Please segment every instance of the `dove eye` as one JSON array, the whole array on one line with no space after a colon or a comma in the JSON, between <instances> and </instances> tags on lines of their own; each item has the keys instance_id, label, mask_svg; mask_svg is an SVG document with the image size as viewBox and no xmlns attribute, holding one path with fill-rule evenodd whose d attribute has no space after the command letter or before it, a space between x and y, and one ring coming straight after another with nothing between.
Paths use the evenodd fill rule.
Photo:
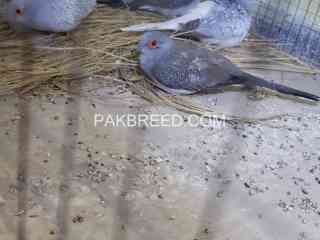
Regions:
<instances>
[{"instance_id":1,"label":"dove eye","mask_svg":"<svg viewBox=\"0 0 320 240\"><path fill-rule=\"evenodd\" d=\"M156 40L152 40L148 43L148 47L151 49L159 48L158 47L158 41Z\"/></svg>"},{"instance_id":2,"label":"dove eye","mask_svg":"<svg viewBox=\"0 0 320 240\"><path fill-rule=\"evenodd\" d=\"M22 13L21 9L16 9L16 15L21 16L22 14Z\"/></svg>"}]
</instances>

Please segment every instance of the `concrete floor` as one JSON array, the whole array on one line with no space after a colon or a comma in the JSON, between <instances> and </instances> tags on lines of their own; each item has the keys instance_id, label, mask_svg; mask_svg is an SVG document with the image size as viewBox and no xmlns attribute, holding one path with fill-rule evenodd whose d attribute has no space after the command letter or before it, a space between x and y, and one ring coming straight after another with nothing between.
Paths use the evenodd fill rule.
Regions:
<instances>
[{"instance_id":1,"label":"concrete floor","mask_svg":"<svg viewBox=\"0 0 320 240\"><path fill-rule=\"evenodd\" d=\"M320 223L320 107L306 102L264 94L255 95L251 92L240 91L230 91L208 96L194 96L193 100L227 114L255 117L262 117L285 113L291 115L259 125L227 125L220 129L204 126L190 127L186 121L185 126L177 128L163 127L139 127L135 128L94 126L94 113L134 114L173 113L189 116L168 107L151 104L134 95L120 84L112 88L104 88L98 80L82 81L82 89L102 87L90 92L82 90L85 96L57 95L45 92L19 97L13 95L0 98L0 240L20 239L37 240L43 239L116 240L152 239L193 240L213 239L218 240L286 240L319 239ZM297 74L284 74L260 71L259 75L320 95L320 81L313 77Z\"/></svg>"}]
</instances>

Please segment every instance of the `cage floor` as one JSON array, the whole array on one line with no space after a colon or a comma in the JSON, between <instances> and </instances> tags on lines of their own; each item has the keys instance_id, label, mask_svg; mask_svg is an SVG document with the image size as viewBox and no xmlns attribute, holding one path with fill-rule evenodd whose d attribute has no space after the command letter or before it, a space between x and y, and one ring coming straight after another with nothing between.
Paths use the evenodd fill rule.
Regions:
<instances>
[{"instance_id":1,"label":"cage floor","mask_svg":"<svg viewBox=\"0 0 320 240\"><path fill-rule=\"evenodd\" d=\"M94 126L94 114L152 114L165 113L187 115L167 107L148 103L125 89L121 84L106 88L102 82L92 79L75 85L71 89L95 89L81 96L65 94L60 95L39 91L21 98L14 95L0 98L0 239L77 239L81 240L122 239L219 239L224 240L243 239L250 240L265 239L269 240L318 239L320 226L319 178L320 170L320 106L289 98L281 98L274 95L243 91L228 91L208 96L194 96L193 100L226 114L259 117L287 113L291 115L260 125L227 126L222 128L184 126L179 128L152 127L130 128ZM320 95L320 86L318 76L293 73L285 73L260 70L257 74Z\"/></svg>"}]
</instances>

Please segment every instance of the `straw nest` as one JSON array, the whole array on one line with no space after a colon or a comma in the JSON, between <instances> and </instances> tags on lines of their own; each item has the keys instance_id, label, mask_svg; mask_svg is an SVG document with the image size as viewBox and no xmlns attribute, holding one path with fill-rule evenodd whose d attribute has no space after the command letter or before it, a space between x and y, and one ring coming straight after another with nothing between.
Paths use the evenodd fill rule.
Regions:
<instances>
[{"instance_id":1,"label":"straw nest","mask_svg":"<svg viewBox=\"0 0 320 240\"><path fill-rule=\"evenodd\" d=\"M106 6L99 6L90 17L83 22L75 31L65 34L47 34L17 35L10 30L6 24L0 24L0 95L6 94L19 89L29 90L35 87L50 81L63 81L97 75L106 76L106 80L118 80L111 74L116 70L124 70L131 73L124 79L141 96L153 102L162 102L181 110L198 114L207 114L213 112L209 109L205 109L179 97L171 96L156 90L144 81L138 69L136 47L141 35L137 34L122 32L118 29L129 25L144 22L160 21L164 19L151 13L131 12L125 9L113 9ZM225 54L235 63L242 68L267 69L308 73L313 74L315 71L271 47L270 43L253 38L251 38L242 44L241 48L233 48L225 50ZM243 120L250 122L249 118ZM229 119L237 119L235 116Z\"/></svg>"}]
</instances>

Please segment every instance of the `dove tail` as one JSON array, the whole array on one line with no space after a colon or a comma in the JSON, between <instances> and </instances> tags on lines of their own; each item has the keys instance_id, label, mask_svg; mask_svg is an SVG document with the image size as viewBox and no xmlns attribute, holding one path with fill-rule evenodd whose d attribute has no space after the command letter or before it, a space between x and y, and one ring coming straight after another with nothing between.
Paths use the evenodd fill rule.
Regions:
<instances>
[{"instance_id":1,"label":"dove tail","mask_svg":"<svg viewBox=\"0 0 320 240\"><path fill-rule=\"evenodd\" d=\"M242 84L250 87L255 86L265 87L266 88L277 91L284 94L292 95L308 99L315 101L320 101L320 97L316 95L293 88L283 85L268 81L265 80L261 78L249 74L245 74L238 80L240 80Z\"/></svg>"}]
</instances>

